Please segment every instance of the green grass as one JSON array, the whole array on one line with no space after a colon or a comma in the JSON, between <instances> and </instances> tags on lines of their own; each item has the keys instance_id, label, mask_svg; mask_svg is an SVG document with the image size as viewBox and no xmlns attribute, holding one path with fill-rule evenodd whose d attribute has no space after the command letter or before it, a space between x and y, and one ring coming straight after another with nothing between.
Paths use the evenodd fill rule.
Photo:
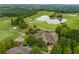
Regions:
<instances>
[{"instance_id":1,"label":"green grass","mask_svg":"<svg viewBox=\"0 0 79 59\"><path fill-rule=\"evenodd\" d=\"M0 41L4 39L8 39L6 38L10 37L10 39L15 39L18 35L18 33L13 32L15 33L7 31L10 30L11 24L10 26L10 21L11 17L2 17L4 18L0 18ZM15 18L15 17L14 16L14 18Z\"/></svg>"},{"instance_id":2,"label":"green grass","mask_svg":"<svg viewBox=\"0 0 79 59\"><path fill-rule=\"evenodd\" d=\"M32 25L36 25L40 28L46 29L54 31L57 26L56 24L49 24L45 22L34 22L30 24Z\"/></svg>"},{"instance_id":3,"label":"green grass","mask_svg":"<svg viewBox=\"0 0 79 59\"><path fill-rule=\"evenodd\" d=\"M53 30L54 31L57 26L58 25L53 24L49 24L45 22L39 22L35 20L36 18L41 16L48 15L52 14L54 12L42 11L38 12L37 14L30 17L28 17L29 19L25 18L26 22L27 23L31 21L29 20L30 19L33 19L31 20L32 24L31 22L30 25L37 25L38 27L50 30Z\"/></svg>"},{"instance_id":4,"label":"green grass","mask_svg":"<svg viewBox=\"0 0 79 59\"><path fill-rule=\"evenodd\" d=\"M69 14L64 14L64 17L69 20L67 22L70 27L75 29L79 29L79 15L75 16L69 16Z\"/></svg>"},{"instance_id":5,"label":"green grass","mask_svg":"<svg viewBox=\"0 0 79 59\"><path fill-rule=\"evenodd\" d=\"M38 17L45 15L49 15L53 13L54 12L43 11L41 11L36 14L30 17L27 18L29 18L33 20L34 20ZM27 20L27 19L26 18L26 20Z\"/></svg>"},{"instance_id":6,"label":"green grass","mask_svg":"<svg viewBox=\"0 0 79 59\"><path fill-rule=\"evenodd\" d=\"M11 18L13 18L13 19L17 17L2 17L4 18L0 18L0 30L10 30L11 24Z\"/></svg>"},{"instance_id":7,"label":"green grass","mask_svg":"<svg viewBox=\"0 0 79 59\"><path fill-rule=\"evenodd\" d=\"M10 18L8 17L3 17L5 18L0 18L0 30L9 30L10 28Z\"/></svg>"},{"instance_id":8,"label":"green grass","mask_svg":"<svg viewBox=\"0 0 79 59\"><path fill-rule=\"evenodd\" d=\"M11 17L2 17L4 18L0 18L0 41L4 39L8 39L6 38L10 37L10 39L15 39L18 35L19 34L14 32L13 34L13 32L9 32L11 25L10 26L10 21ZM14 18L15 18L15 17L14 16Z\"/></svg>"},{"instance_id":9,"label":"green grass","mask_svg":"<svg viewBox=\"0 0 79 59\"><path fill-rule=\"evenodd\" d=\"M49 15L53 13L52 12L42 11L38 12L37 14L30 17L28 17L29 19L27 19L26 17L25 20L27 24L27 20L28 21L33 23L28 24L30 25L33 26L31 25L36 25L40 28L48 29L49 30L53 30L53 32L58 25L54 24L49 24L45 22L39 22L35 20L37 17L45 15ZM64 18L68 19L67 20L68 25L72 28L77 29L79 29L79 15L75 16L71 16L68 14L63 14ZM11 17L3 17L5 18L0 18L0 31L6 30L10 30L10 21ZM10 37L14 39L14 37L17 37L17 34L16 33L8 32L0 32L0 40L5 39L5 38ZM25 28L24 30L20 30L21 32L25 32L26 30ZM31 21L29 20L30 19L31 19L33 19ZM14 16L13 18L15 18Z\"/></svg>"},{"instance_id":10,"label":"green grass","mask_svg":"<svg viewBox=\"0 0 79 59\"><path fill-rule=\"evenodd\" d=\"M14 32L0 32L0 41L8 38L9 36L11 39L15 39L18 35L18 33Z\"/></svg>"},{"instance_id":11,"label":"green grass","mask_svg":"<svg viewBox=\"0 0 79 59\"><path fill-rule=\"evenodd\" d=\"M33 19L32 20L31 22L33 22L29 25L37 25L38 27L52 30L56 30L54 29L58 26L54 24L49 24L45 22L39 22L35 20L37 17L45 15L49 15L53 13L54 12L42 11L41 11L36 14L30 17L27 18L29 18L28 20L26 17L25 20L27 24L27 20L29 22L31 21L29 19ZM79 24L78 26L79 22L79 15L75 16L69 16L69 14L62 14L65 16L63 17L69 20L67 21L69 26L73 28L78 28L79 30ZM0 30L9 30L10 28L10 21L11 17L3 17L5 18L0 18ZM15 17L14 16L14 18L15 18ZM24 31L25 31L25 30L24 29Z\"/></svg>"},{"instance_id":12,"label":"green grass","mask_svg":"<svg viewBox=\"0 0 79 59\"><path fill-rule=\"evenodd\" d=\"M55 28L59 25L53 24L49 24L45 22L39 22L35 20L37 17L45 15L49 15L53 13L52 12L42 11L40 11L40 12L33 16L29 17L29 18L33 20L31 21L26 19L26 23L28 21L33 23L30 23L30 25L37 25L38 27L47 29L51 30L55 30ZM68 26L70 26L70 27L75 29L79 29L79 15L75 16L70 16L70 14L63 14L64 18L68 19L67 20Z\"/></svg>"}]
</instances>

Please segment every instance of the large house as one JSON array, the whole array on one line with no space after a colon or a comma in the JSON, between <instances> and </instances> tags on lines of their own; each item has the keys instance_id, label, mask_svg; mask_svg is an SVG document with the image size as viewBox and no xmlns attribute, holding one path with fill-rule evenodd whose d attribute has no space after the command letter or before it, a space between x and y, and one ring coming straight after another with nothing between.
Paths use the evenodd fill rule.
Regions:
<instances>
[{"instance_id":1,"label":"large house","mask_svg":"<svg viewBox=\"0 0 79 59\"><path fill-rule=\"evenodd\" d=\"M37 37L41 37L46 44L49 45L53 45L57 42L58 38L58 34L54 32L48 31L44 32L40 31L36 33L35 36Z\"/></svg>"}]
</instances>

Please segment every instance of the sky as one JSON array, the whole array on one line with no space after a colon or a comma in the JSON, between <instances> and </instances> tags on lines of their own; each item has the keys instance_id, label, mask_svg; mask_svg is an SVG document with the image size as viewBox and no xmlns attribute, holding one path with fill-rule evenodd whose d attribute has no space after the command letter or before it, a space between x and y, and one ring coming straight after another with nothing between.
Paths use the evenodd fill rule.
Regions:
<instances>
[{"instance_id":1,"label":"sky","mask_svg":"<svg viewBox=\"0 0 79 59\"><path fill-rule=\"evenodd\" d=\"M0 4L79 4L79 0L0 0Z\"/></svg>"}]
</instances>

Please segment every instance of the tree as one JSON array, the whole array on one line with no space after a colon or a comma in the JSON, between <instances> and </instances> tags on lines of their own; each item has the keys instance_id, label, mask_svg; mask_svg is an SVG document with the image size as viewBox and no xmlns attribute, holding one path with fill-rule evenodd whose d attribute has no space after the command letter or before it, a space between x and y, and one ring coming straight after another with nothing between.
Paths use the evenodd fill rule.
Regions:
<instances>
[{"instance_id":1,"label":"tree","mask_svg":"<svg viewBox=\"0 0 79 59\"><path fill-rule=\"evenodd\" d=\"M60 37L59 41L58 39L58 44L61 45L62 49L63 48L66 46L67 42L66 43L67 38L65 37Z\"/></svg>"},{"instance_id":2,"label":"tree","mask_svg":"<svg viewBox=\"0 0 79 59\"><path fill-rule=\"evenodd\" d=\"M14 20L12 18L11 20L11 24L13 27L14 23Z\"/></svg>"},{"instance_id":3,"label":"tree","mask_svg":"<svg viewBox=\"0 0 79 59\"><path fill-rule=\"evenodd\" d=\"M7 49L6 48L6 44L5 46L4 42L0 42L0 54L1 54L5 53Z\"/></svg>"},{"instance_id":4,"label":"tree","mask_svg":"<svg viewBox=\"0 0 79 59\"><path fill-rule=\"evenodd\" d=\"M17 17L16 22L18 26L20 23L24 23L24 18L22 17Z\"/></svg>"},{"instance_id":5,"label":"tree","mask_svg":"<svg viewBox=\"0 0 79 59\"><path fill-rule=\"evenodd\" d=\"M51 18L51 19L57 16L56 15L55 13L52 14L48 16Z\"/></svg>"},{"instance_id":6,"label":"tree","mask_svg":"<svg viewBox=\"0 0 79 59\"><path fill-rule=\"evenodd\" d=\"M37 39L34 35L30 34L29 34L25 40L27 43L27 45L31 46L35 46L41 48L46 47L46 45L44 41L40 38Z\"/></svg>"},{"instance_id":7,"label":"tree","mask_svg":"<svg viewBox=\"0 0 79 59\"><path fill-rule=\"evenodd\" d=\"M62 53L62 49L60 45L56 44L52 49L51 53L54 54L61 54Z\"/></svg>"},{"instance_id":8,"label":"tree","mask_svg":"<svg viewBox=\"0 0 79 59\"><path fill-rule=\"evenodd\" d=\"M57 15L57 19L60 21L61 21L63 17L60 13L60 15Z\"/></svg>"},{"instance_id":9,"label":"tree","mask_svg":"<svg viewBox=\"0 0 79 59\"><path fill-rule=\"evenodd\" d=\"M6 47L8 49L12 48L14 44L14 40L9 37L7 37L7 38L3 40ZM7 39L8 39L8 40L7 41Z\"/></svg>"},{"instance_id":10,"label":"tree","mask_svg":"<svg viewBox=\"0 0 79 59\"><path fill-rule=\"evenodd\" d=\"M36 28L29 28L28 30L29 34L33 34L37 33L40 29ZM27 32L26 31L26 33L27 33Z\"/></svg>"},{"instance_id":11,"label":"tree","mask_svg":"<svg viewBox=\"0 0 79 59\"><path fill-rule=\"evenodd\" d=\"M40 48L36 47L35 46L32 50L32 54L41 54L41 52Z\"/></svg>"},{"instance_id":12,"label":"tree","mask_svg":"<svg viewBox=\"0 0 79 59\"><path fill-rule=\"evenodd\" d=\"M20 25L21 23L25 23L24 20L24 18L22 17L18 17L13 21L12 19L11 22L15 25Z\"/></svg>"},{"instance_id":13,"label":"tree","mask_svg":"<svg viewBox=\"0 0 79 59\"><path fill-rule=\"evenodd\" d=\"M62 46L64 48L65 47L69 47L70 45L70 40L65 37L60 37L59 41L58 39L58 44Z\"/></svg>"},{"instance_id":14,"label":"tree","mask_svg":"<svg viewBox=\"0 0 79 59\"><path fill-rule=\"evenodd\" d=\"M19 26L21 29L25 29L28 28L28 24L24 23L20 23Z\"/></svg>"},{"instance_id":15,"label":"tree","mask_svg":"<svg viewBox=\"0 0 79 59\"><path fill-rule=\"evenodd\" d=\"M70 41L71 44L71 48L70 46L72 53L74 53L74 49L77 45L78 44L76 40L72 39L71 38L71 43Z\"/></svg>"},{"instance_id":16,"label":"tree","mask_svg":"<svg viewBox=\"0 0 79 59\"><path fill-rule=\"evenodd\" d=\"M37 26L35 25L33 25L33 28L37 28Z\"/></svg>"},{"instance_id":17,"label":"tree","mask_svg":"<svg viewBox=\"0 0 79 59\"><path fill-rule=\"evenodd\" d=\"M28 31L30 34L34 34L35 33L33 28L29 28Z\"/></svg>"},{"instance_id":18,"label":"tree","mask_svg":"<svg viewBox=\"0 0 79 59\"><path fill-rule=\"evenodd\" d=\"M40 48L44 48L42 47L46 48L47 47L45 42L44 42L42 38L38 38L37 41L37 42L36 46Z\"/></svg>"},{"instance_id":19,"label":"tree","mask_svg":"<svg viewBox=\"0 0 79 59\"><path fill-rule=\"evenodd\" d=\"M36 45L37 41L37 39L34 35L30 34L29 34L25 40L27 43L27 45L32 46Z\"/></svg>"},{"instance_id":20,"label":"tree","mask_svg":"<svg viewBox=\"0 0 79 59\"><path fill-rule=\"evenodd\" d=\"M71 40L65 37L60 37L59 41L58 39L58 44L61 45L62 51L63 54L64 52L65 47L69 47L70 49L71 45Z\"/></svg>"},{"instance_id":21,"label":"tree","mask_svg":"<svg viewBox=\"0 0 79 59\"><path fill-rule=\"evenodd\" d=\"M79 35L78 37L79 33L79 29L72 29L68 32L67 37L69 38L77 40L79 43Z\"/></svg>"},{"instance_id":22,"label":"tree","mask_svg":"<svg viewBox=\"0 0 79 59\"><path fill-rule=\"evenodd\" d=\"M70 48L69 47L65 47L63 53L64 54L71 54L72 52Z\"/></svg>"},{"instance_id":23,"label":"tree","mask_svg":"<svg viewBox=\"0 0 79 59\"><path fill-rule=\"evenodd\" d=\"M67 36L69 31L70 31L70 27L66 24L60 24L55 30L55 32L59 34L59 38L61 36Z\"/></svg>"},{"instance_id":24,"label":"tree","mask_svg":"<svg viewBox=\"0 0 79 59\"><path fill-rule=\"evenodd\" d=\"M79 54L79 45L74 48L74 52L75 54Z\"/></svg>"}]
</instances>

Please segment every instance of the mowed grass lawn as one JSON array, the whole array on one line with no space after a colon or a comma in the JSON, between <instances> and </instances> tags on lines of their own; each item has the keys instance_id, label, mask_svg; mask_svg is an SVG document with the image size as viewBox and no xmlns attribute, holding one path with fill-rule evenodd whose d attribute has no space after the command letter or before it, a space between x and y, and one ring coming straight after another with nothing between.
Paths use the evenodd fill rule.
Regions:
<instances>
[{"instance_id":1,"label":"mowed grass lawn","mask_svg":"<svg viewBox=\"0 0 79 59\"><path fill-rule=\"evenodd\" d=\"M0 32L0 41L4 40L5 39L9 39L7 38L12 39L16 39L18 37L18 33L14 32Z\"/></svg>"},{"instance_id":2,"label":"mowed grass lawn","mask_svg":"<svg viewBox=\"0 0 79 59\"><path fill-rule=\"evenodd\" d=\"M0 18L0 41L4 39L8 39L8 37L11 39L15 39L18 35L19 34L14 32L13 34L13 32L9 32L11 25L10 26L11 17L2 17L4 18ZM15 18L15 17L14 16L14 18Z\"/></svg>"},{"instance_id":3,"label":"mowed grass lawn","mask_svg":"<svg viewBox=\"0 0 79 59\"><path fill-rule=\"evenodd\" d=\"M34 20L38 17L45 15L50 15L54 12L43 11L39 11L38 13L30 17L27 17L33 19Z\"/></svg>"},{"instance_id":4,"label":"mowed grass lawn","mask_svg":"<svg viewBox=\"0 0 79 59\"><path fill-rule=\"evenodd\" d=\"M34 22L30 24L32 25L36 25L40 28L47 29L53 31L55 30L58 25L54 24L49 24L45 22Z\"/></svg>"},{"instance_id":5,"label":"mowed grass lawn","mask_svg":"<svg viewBox=\"0 0 79 59\"><path fill-rule=\"evenodd\" d=\"M29 25L33 26L31 25L36 25L40 28L48 29L54 31L58 25L54 24L49 24L45 22L36 21L36 18L41 16L48 15L52 14L54 12L41 11L36 14L30 17L27 18L29 19L25 18L26 24L28 21ZM70 26L70 27L75 29L79 29L79 15L75 16L71 16L68 14L63 14L64 18L68 19L67 20L68 26ZM0 31L6 30L10 30L10 25L11 27L10 22L11 17L5 17L4 18L0 18ZM17 33L9 32L0 32L0 40L4 39L8 37L10 37L12 39L13 37L13 39L17 37L19 35ZM16 18L14 17L12 17L12 18ZM33 20L28 20L31 19ZM32 23L29 23L30 22Z\"/></svg>"},{"instance_id":6,"label":"mowed grass lawn","mask_svg":"<svg viewBox=\"0 0 79 59\"><path fill-rule=\"evenodd\" d=\"M49 24L45 22L40 22L35 20L36 18L41 16L48 15L52 14L54 12L41 11L37 13L37 14L27 18L30 18L28 19L26 19L26 24L28 22L32 22L29 24L32 25L37 25L38 27L47 29L52 30L54 31L58 25L59 24ZM75 29L79 29L79 15L74 16L70 16L70 14L63 14L64 18L67 19L68 26L70 26L70 27ZM31 21L29 19L33 19Z\"/></svg>"},{"instance_id":7,"label":"mowed grass lawn","mask_svg":"<svg viewBox=\"0 0 79 59\"><path fill-rule=\"evenodd\" d=\"M70 27L74 29L79 29L79 15L74 16L70 16L70 14L64 14L64 18L68 19L68 21L67 22Z\"/></svg>"},{"instance_id":8,"label":"mowed grass lawn","mask_svg":"<svg viewBox=\"0 0 79 59\"><path fill-rule=\"evenodd\" d=\"M8 17L3 17L5 18L0 18L0 30L9 30L10 28L10 19L12 18Z\"/></svg>"},{"instance_id":9,"label":"mowed grass lawn","mask_svg":"<svg viewBox=\"0 0 79 59\"><path fill-rule=\"evenodd\" d=\"M42 22L36 21L36 18L42 16L46 15L50 15L54 12L43 11L38 12L37 14L27 18L30 18L28 20L26 17L25 21L26 19L26 23L30 22L32 22L28 24L32 25L36 25L41 28L52 30L54 31L57 26L56 24L49 24L45 22ZM31 21L29 20L32 19Z\"/></svg>"}]
</instances>

